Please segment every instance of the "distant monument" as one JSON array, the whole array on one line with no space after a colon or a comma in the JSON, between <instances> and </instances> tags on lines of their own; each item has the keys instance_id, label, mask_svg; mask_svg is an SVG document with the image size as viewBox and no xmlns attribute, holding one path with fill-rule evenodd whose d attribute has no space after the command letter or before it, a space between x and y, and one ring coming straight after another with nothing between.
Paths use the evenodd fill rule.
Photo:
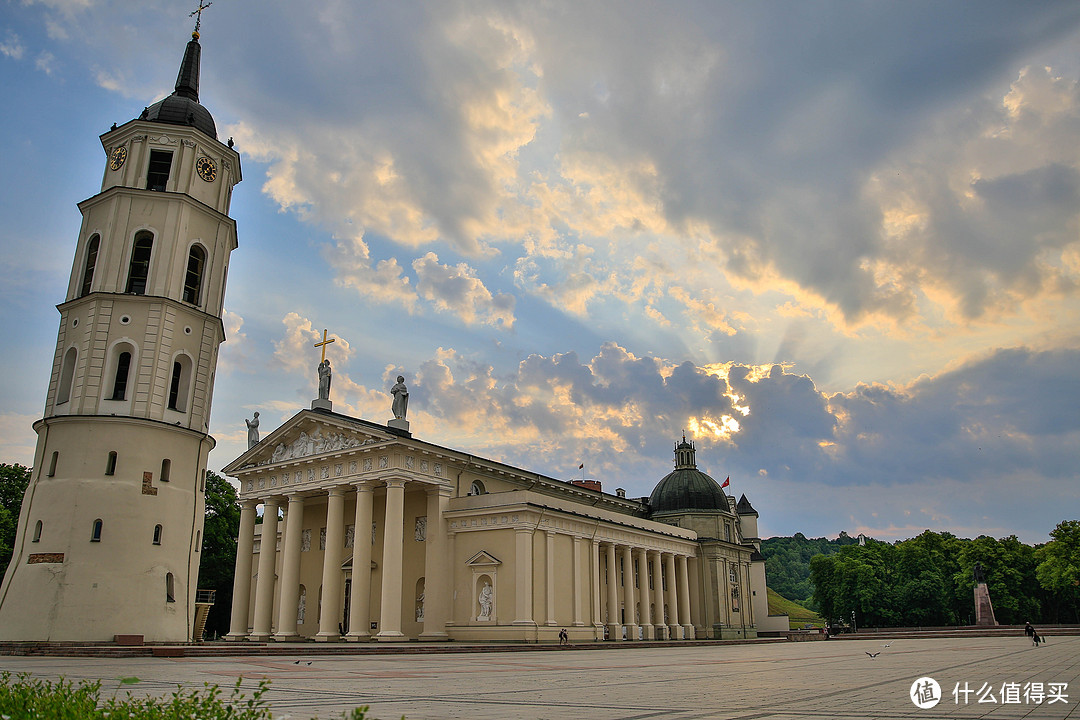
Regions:
<instances>
[{"instance_id":1,"label":"distant monument","mask_svg":"<svg viewBox=\"0 0 1080 720\"><path fill-rule=\"evenodd\" d=\"M992 604L986 581L985 571L981 563L976 563L973 570L973 574L975 582L974 595L974 601L976 613L976 626L994 626L999 625L995 618Z\"/></svg>"}]
</instances>

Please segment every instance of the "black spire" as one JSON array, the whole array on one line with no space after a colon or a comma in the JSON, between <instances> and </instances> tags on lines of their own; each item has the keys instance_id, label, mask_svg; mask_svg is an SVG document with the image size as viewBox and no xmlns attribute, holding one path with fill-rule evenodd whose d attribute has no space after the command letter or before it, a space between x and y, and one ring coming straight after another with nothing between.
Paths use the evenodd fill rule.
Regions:
<instances>
[{"instance_id":1,"label":"black spire","mask_svg":"<svg viewBox=\"0 0 1080 720\"><path fill-rule=\"evenodd\" d=\"M195 101L199 101L198 93L201 51L197 33L193 33L191 41L187 44L184 57L182 61L175 86L175 95Z\"/></svg>"},{"instance_id":2,"label":"black spire","mask_svg":"<svg viewBox=\"0 0 1080 720\"><path fill-rule=\"evenodd\" d=\"M187 44L177 77L174 93L148 108L140 119L169 124L193 127L216 139L216 126L210 112L199 103L199 85L201 50L198 32L192 32L192 38Z\"/></svg>"}]
</instances>

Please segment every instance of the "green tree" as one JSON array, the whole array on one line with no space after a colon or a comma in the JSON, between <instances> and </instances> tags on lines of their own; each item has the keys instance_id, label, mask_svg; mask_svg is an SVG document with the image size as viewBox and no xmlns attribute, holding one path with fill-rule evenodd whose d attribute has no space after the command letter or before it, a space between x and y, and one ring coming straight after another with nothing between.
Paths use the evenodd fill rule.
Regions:
<instances>
[{"instance_id":1,"label":"green tree","mask_svg":"<svg viewBox=\"0 0 1080 720\"><path fill-rule=\"evenodd\" d=\"M1052 608L1053 622L1080 622L1080 520L1067 520L1059 523L1051 533L1051 542L1036 550L1036 576L1039 584L1049 595L1048 599Z\"/></svg>"},{"instance_id":2,"label":"green tree","mask_svg":"<svg viewBox=\"0 0 1080 720\"><path fill-rule=\"evenodd\" d=\"M0 464L0 579L4 576L13 553L19 515L24 494L30 479L31 469L18 464Z\"/></svg>"},{"instance_id":3,"label":"green tree","mask_svg":"<svg viewBox=\"0 0 1080 720\"><path fill-rule=\"evenodd\" d=\"M206 626L207 634L223 635L228 632L232 601L232 587L236 556L236 543L240 521L240 511L236 489L223 477L209 470L206 474L206 497L202 555L199 573L198 589L216 590L215 604L210 611Z\"/></svg>"}]
</instances>

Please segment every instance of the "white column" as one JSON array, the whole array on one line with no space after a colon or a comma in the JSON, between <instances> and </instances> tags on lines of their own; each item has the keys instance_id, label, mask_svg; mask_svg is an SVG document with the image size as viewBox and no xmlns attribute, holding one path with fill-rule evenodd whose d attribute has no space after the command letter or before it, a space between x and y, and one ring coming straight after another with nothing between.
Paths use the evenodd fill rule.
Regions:
<instances>
[{"instance_id":1,"label":"white column","mask_svg":"<svg viewBox=\"0 0 1080 720\"><path fill-rule=\"evenodd\" d=\"M653 623L656 640L670 639L667 622L665 616L665 602L663 586L663 570L659 551L648 551L649 564L652 570L653 580Z\"/></svg>"},{"instance_id":2,"label":"white column","mask_svg":"<svg viewBox=\"0 0 1080 720\"><path fill-rule=\"evenodd\" d=\"M344 499L345 487L332 487L328 492L326 545L324 550L322 574L322 599L319 623L319 631L315 637L316 641L323 642L340 640L340 625L342 594L342 558L344 531Z\"/></svg>"},{"instance_id":3,"label":"white column","mask_svg":"<svg viewBox=\"0 0 1080 720\"><path fill-rule=\"evenodd\" d=\"M556 625L555 610L555 539L555 532L551 530L545 530L545 598L546 625L551 626Z\"/></svg>"},{"instance_id":4,"label":"white column","mask_svg":"<svg viewBox=\"0 0 1080 720\"><path fill-rule=\"evenodd\" d=\"M348 641L370 640L370 617L371 551L370 529L372 525L373 487L370 482L356 482L356 505L355 509L351 592L349 612L349 631L345 638Z\"/></svg>"},{"instance_id":5,"label":"white column","mask_svg":"<svg viewBox=\"0 0 1080 720\"><path fill-rule=\"evenodd\" d=\"M638 595L643 639L648 640L655 640L655 629L652 623L651 608L652 593L650 593L647 551L639 548L635 553L637 564L639 581Z\"/></svg>"},{"instance_id":6,"label":"white column","mask_svg":"<svg viewBox=\"0 0 1080 720\"><path fill-rule=\"evenodd\" d=\"M622 626L619 614L619 601L616 547L614 543L607 543L606 548L607 578L608 588L608 614L607 623L610 641L617 641L622 639Z\"/></svg>"},{"instance_id":7,"label":"white column","mask_svg":"<svg viewBox=\"0 0 1080 720\"><path fill-rule=\"evenodd\" d=\"M375 638L380 641L404 641L408 639L401 631L404 500L405 479L386 479L386 499L382 577L380 628Z\"/></svg>"},{"instance_id":8,"label":"white column","mask_svg":"<svg viewBox=\"0 0 1080 720\"><path fill-rule=\"evenodd\" d=\"M304 512L304 498L298 492L288 495L288 507L286 513L284 538L282 544L283 560L279 596L279 607L277 629L274 639L280 641L298 638L297 625L301 540Z\"/></svg>"},{"instance_id":9,"label":"white column","mask_svg":"<svg viewBox=\"0 0 1080 720\"><path fill-rule=\"evenodd\" d=\"M580 536L574 535L572 539L572 570L573 574L572 587L573 619L572 626L584 626L582 618L583 614L584 593L583 588L581 554L582 540Z\"/></svg>"},{"instance_id":10,"label":"white column","mask_svg":"<svg viewBox=\"0 0 1080 720\"><path fill-rule=\"evenodd\" d=\"M591 622L596 631L601 631L602 624L601 607L601 580L600 557L600 541L594 538L590 542L590 570Z\"/></svg>"},{"instance_id":11,"label":"white column","mask_svg":"<svg viewBox=\"0 0 1080 720\"><path fill-rule=\"evenodd\" d=\"M663 553L664 574L667 578L667 604L669 616L668 621L670 639L684 639L684 631L681 620L682 615L679 600L678 585L676 577L675 556L671 553Z\"/></svg>"},{"instance_id":12,"label":"white column","mask_svg":"<svg viewBox=\"0 0 1080 720\"><path fill-rule=\"evenodd\" d=\"M625 613L625 624L628 640L634 641L638 639L638 623L636 613L637 609L635 585L635 567L632 547L623 545L622 569L623 573L623 601Z\"/></svg>"},{"instance_id":13,"label":"white column","mask_svg":"<svg viewBox=\"0 0 1080 720\"><path fill-rule=\"evenodd\" d=\"M424 629L420 636L421 640L448 640L449 636L445 630L447 602L450 590L448 581L450 560L447 555L447 532L445 516L452 488L440 486L429 488L427 492L427 522L425 544Z\"/></svg>"},{"instance_id":14,"label":"white column","mask_svg":"<svg viewBox=\"0 0 1080 720\"><path fill-rule=\"evenodd\" d=\"M512 623L516 625L533 625L532 568L533 550L532 527L517 527L515 534L515 564L516 568L515 607L516 618Z\"/></svg>"},{"instance_id":15,"label":"white column","mask_svg":"<svg viewBox=\"0 0 1080 720\"><path fill-rule=\"evenodd\" d=\"M691 603L692 599L688 581L688 568L687 557L680 554L677 558L676 571L676 576L678 584L679 619L682 624L684 639L695 639L694 623L692 617Z\"/></svg>"},{"instance_id":16,"label":"white column","mask_svg":"<svg viewBox=\"0 0 1080 720\"><path fill-rule=\"evenodd\" d=\"M255 614L252 633L250 639L255 641L264 642L269 639L271 632L277 546L278 504L277 498L269 498L264 501L263 522L260 543L260 554L256 584Z\"/></svg>"},{"instance_id":17,"label":"white column","mask_svg":"<svg viewBox=\"0 0 1080 720\"><path fill-rule=\"evenodd\" d=\"M448 572L447 588L448 596L447 603L448 609L446 625L451 626L455 624L456 612L456 608L457 584L455 570L455 562L456 554L455 550L456 538L456 533L447 533L447 549L446 553L448 560Z\"/></svg>"},{"instance_id":18,"label":"white column","mask_svg":"<svg viewBox=\"0 0 1080 720\"><path fill-rule=\"evenodd\" d=\"M246 500L242 503L238 538L232 600L232 608L229 633L225 637L229 640L240 640L248 637L248 616L251 586L251 573L253 557L253 539L257 500Z\"/></svg>"}]
</instances>

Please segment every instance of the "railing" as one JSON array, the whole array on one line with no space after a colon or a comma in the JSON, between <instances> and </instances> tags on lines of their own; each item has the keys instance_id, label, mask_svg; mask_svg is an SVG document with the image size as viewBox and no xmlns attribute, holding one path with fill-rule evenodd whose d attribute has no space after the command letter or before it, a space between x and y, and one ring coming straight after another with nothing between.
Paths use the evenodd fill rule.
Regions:
<instances>
[{"instance_id":1,"label":"railing","mask_svg":"<svg viewBox=\"0 0 1080 720\"><path fill-rule=\"evenodd\" d=\"M206 603L211 605L215 603L216 590L197 590L195 599L196 603Z\"/></svg>"}]
</instances>

